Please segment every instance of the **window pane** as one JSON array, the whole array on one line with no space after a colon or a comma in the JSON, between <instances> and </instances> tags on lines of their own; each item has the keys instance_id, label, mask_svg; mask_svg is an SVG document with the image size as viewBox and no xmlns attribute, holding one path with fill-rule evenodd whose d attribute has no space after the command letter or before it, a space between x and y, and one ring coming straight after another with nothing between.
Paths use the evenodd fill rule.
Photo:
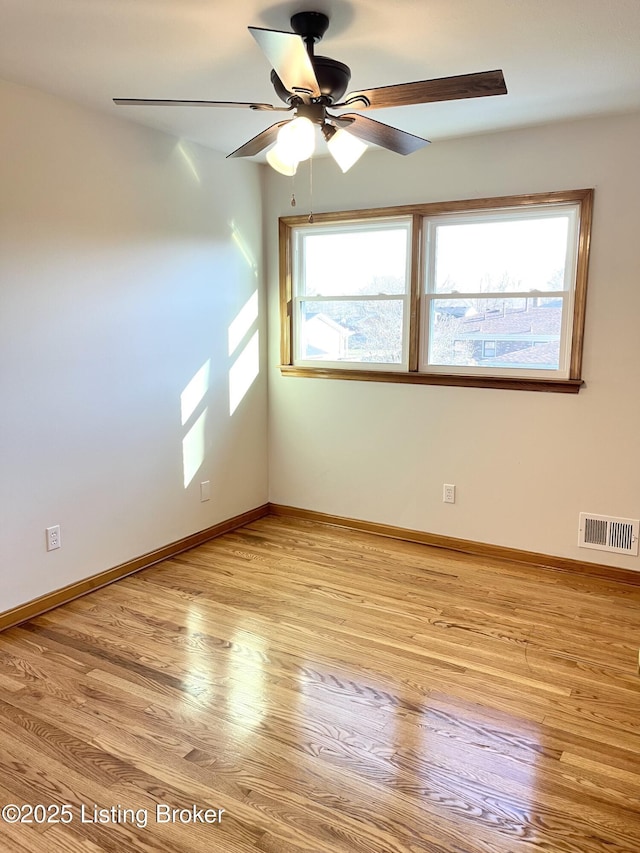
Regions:
<instances>
[{"instance_id":1,"label":"window pane","mask_svg":"<svg viewBox=\"0 0 640 853\"><path fill-rule=\"evenodd\" d=\"M559 216L494 222L470 221L466 223L438 225L435 230L435 291L439 293L453 292L466 293L544 291L562 291L565 287L565 270L569 229L569 214Z\"/></svg>"},{"instance_id":2,"label":"window pane","mask_svg":"<svg viewBox=\"0 0 640 853\"><path fill-rule=\"evenodd\" d=\"M561 369L559 352L563 304L563 296L546 298L436 299L431 300L429 348L429 364L438 365L555 370Z\"/></svg>"},{"instance_id":3,"label":"window pane","mask_svg":"<svg viewBox=\"0 0 640 853\"><path fill-rule=\"evenodd\" d=\"M409 225L364 229L347 229L337 233L302 234L302 280L299 295L347 296L389 294L404 294L407 289L407 254Z\"/></svg>"},{"instance_id":4,"label":"window pane","mask_svg":"<svg viewBox=\"0 0 640 853\"><path fill-rule=\"evenodd\" d=\"M403 325L403 300L372 300L362 301L354 300L334 302L302 302L300 306L301 327L299 353L302 360L380 363L397 364L402 363Z\"/></svg>"}]
</instances>

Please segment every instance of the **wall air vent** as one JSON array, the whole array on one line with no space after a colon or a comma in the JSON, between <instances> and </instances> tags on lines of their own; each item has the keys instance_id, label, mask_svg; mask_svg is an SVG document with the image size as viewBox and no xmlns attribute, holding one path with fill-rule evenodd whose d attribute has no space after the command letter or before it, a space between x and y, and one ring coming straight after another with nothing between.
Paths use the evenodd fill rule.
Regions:
<instances>
[{"instance_id":1,"label":"wall air vent","mask_svg":"<svg viewBox=\"0 0 640 853\"><path fill-rule=\"evenodd\" d=\"M638 552L640 520L619 518L580 512L579 521L579 536L578 545L582 547L611 552L637 556Z\"/></svg>"}]
</instances>

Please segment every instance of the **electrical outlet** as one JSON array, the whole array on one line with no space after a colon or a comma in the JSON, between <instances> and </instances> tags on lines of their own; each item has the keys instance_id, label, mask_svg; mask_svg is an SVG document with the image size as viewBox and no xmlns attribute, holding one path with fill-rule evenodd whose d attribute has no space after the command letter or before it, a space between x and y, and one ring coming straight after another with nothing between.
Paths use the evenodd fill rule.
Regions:
<instances>
[{"instance_id":1,"label":"electrical outlet","mask_svg":"<svg viewBox=\"0 0 640 853\"><path fill-rule=\"evenodd\" d=\"M210 480L200 482L200 498L201 502L205 502L210 500Z\"/></svg>"},{"instance_id":2,"label":"electrical outlet","mask_svg":"<svg viewBox=\"0 0 640 853\"><path fill-rule=\"evenodd\" d=\"M60 525L56 525L46 528L46 541L47 551L51 551L61 547L61 532Z\"/></svg>"},{"instance_id":3,"label":"electrical outlet","mask_svg":"<svg viewBox=\"0 0 640 853\"><path fill-rule=\"evenodd\" d=\"M456 486L452 484L443 484L443 502L452 504L456 502L455 501Z\"/></svg>"}]
</instances>

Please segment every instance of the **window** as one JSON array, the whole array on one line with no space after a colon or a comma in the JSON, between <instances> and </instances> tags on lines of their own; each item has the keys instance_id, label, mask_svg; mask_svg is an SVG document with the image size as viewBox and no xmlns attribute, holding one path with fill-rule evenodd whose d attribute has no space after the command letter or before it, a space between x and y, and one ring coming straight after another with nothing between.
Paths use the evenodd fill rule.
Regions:
<instances>
[{"instance_id":1,"label":"window","mask_svg":"<svg viewBox=\"0 0 640 853\"><path fill-rule=\"evenodd\" d=\"M483 386L578 392L580 380L590 226L593 190L575 191L332 214L316 215L314 224L299 216L280 219L282 339L282 370L284 374L390 381Z\"/></svg>"},{"instance_id":2,"label":"window","mask_svg":"<svg viewBox=\"0 0 640 853\"><path fill-rule=\"evenodd\" d=\"M350 222L337 227L308 225L293 229L296 286L293 298L293 323L296 364L332 366L344 368L365 366L371 369L408 370L408 323L410 242L411 220L406 218L366 222Z\"/></svg>"},{"instance_id":3,"label":"window","mask_svg":"<svg viewBox=\"0 0 640 853\"><path fill-rule=\"evenodd\" d=\"M471 369L484 375L491 374L539 376L552 374L560 378L569 378L571 325L577 253L579 203L562 205L542 204L525 209L513 208L496 211L438 215L425 218L425 290L423 304L422 342L420 369L426 371L466 372Z\"/></svg>"}]
</instances>

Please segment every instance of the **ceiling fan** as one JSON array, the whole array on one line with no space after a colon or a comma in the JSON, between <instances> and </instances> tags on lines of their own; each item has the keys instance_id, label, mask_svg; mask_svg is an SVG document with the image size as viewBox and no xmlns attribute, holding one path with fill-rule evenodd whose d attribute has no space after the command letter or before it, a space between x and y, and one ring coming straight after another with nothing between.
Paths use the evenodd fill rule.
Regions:
<instances>
[{"instance_id":1,"label":"ceiling fan","mask_svg":"<svg viewBox=\"0 0 640 853\"><path fill-rule=\"evenodd\" d=\"M228 157L251 157L277 143L267 154L267 161L278 171L287 175L294 175L299 162L310 157L315 145L314 125L320 127L331 154L344 173L354 164L370 143L406 156L426 145L430 141L360 114L365 110L504 94L507 90L502 71L498 70L387 86L354 92L345 96L351 75L350 68L343 63L314 53L314 45L321 40L329 25L329 18L322 12L295 13L290 20L293 33L254 27L247 28L272 65L271 80L277 95L287 106L275 106L265 103L194 100L142 99L113 99L120 105L190 106L244 108L256 111L294 113L294 118L276 122L231 153ZM360 111L335 114L328 111L346 109Z\"/></svg>"}]
</instances>

